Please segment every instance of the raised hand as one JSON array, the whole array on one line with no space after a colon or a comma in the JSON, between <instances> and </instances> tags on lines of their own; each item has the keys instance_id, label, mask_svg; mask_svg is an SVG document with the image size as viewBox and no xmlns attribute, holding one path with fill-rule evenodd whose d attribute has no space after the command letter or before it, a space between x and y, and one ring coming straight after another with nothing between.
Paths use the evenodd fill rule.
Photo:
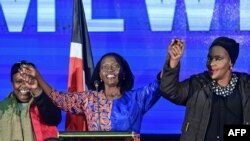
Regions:
<instances>
[{"instance_id":1,"label":"raised hand","mask_svg":"<svg viewBox=\"0 0 250 141\"><path fill-rule=\"evenodd\" d=\"M29 88L30 89L32 94L34 95L32 96L37 96L41 94L42 93L42 89L39 87L38 82L36 78L38 72L36 70L33 66L29 65L22 65L20 69L19 70L20 73L22 77L25 82L25 86Z\"/></svg>"},{"instance_id":2,"label":"raised hand","mask_svg":"<svg viewBox=\"0 0 250 141\"><path fill-rule=\"evenodd\" d=\"M170 67L172 68L176 67L180 60L184 52L184 42L182 40L178 39L173 39L168 47L168 53L170 61Z\"/></svg>"},{"instance_id":3,"label":"raised hand","mask_svg":"<svg viewBox=\"0 0 250 141\"><path fill-rule=\"evenodd\" d=\"M38 82L38 86L36 90L40 91L40 92L44 91L47 95L51 95L50 94L52 91L52 89L48 83L47 85L47 83L42 77L37 69L30 65L22 65L20 70L19 71L21 75L27 82L31 82L31 80L34 79ZM36 84L32 85L32 86L36 86L34 85ZM29 83L31 84L33 83Z\"/></svg>"},{"instance_id":4,"label":"raised hand","mask_svg":"<svg viewBox=\"0 0 250 141\"><path fill-rule=\"evenodd\" d=\"M29 65L22 65L20 69L19 70L20 74L25 78L27 76L31 76L35 78L36 77L38 72L36 70L33 66Z\"/></svg>"}]
</instances>

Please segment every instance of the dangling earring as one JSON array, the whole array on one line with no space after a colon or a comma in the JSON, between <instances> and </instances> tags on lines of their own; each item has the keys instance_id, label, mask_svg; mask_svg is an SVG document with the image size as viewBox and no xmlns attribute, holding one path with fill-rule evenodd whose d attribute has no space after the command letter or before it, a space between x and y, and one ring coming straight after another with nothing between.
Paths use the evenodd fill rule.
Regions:
<instances>
[{"instance_id":1,"label":"dangling earring","mask_svg":"<svg viewBox=\"0 0 250 141\"><path fill-rule=\"evenodd\" d=\"M101 78L100 80L101 84L103 81Z\"/></svg>"},{"instance_id":2,"label":"dangling earring","mask_svg":"<svg viewBox=\"0 0 250 141\"><path fill-rule=\"evenodd\" d=\"M233 70L233 65L234 64L230 63L230 70Z\"/></svg>"}]
</instances>

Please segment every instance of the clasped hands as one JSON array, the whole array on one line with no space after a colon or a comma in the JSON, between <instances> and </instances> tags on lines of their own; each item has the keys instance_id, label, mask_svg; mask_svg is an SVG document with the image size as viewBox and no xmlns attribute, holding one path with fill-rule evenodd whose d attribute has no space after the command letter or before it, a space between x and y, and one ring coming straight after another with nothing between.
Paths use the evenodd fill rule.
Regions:
<instances>
[{"instance_id":1,"label":"clasped hands","mask_svg":"<svg viewBox=\"0 0 250 141\"><path fill-rule=\"evenodd\" d=\"M40 89L37 79L35 78L36 74L36 70L33 66L29 65L22 65L19 70L19 72L21 76L25 83L25 86L29 89L30 89L31 94L33 97L37 97L37 96L41 95L41 94L43 91L41 87Z\"/></svg>"},{"instance_id":2,"label":"clasped hands","mask_svg":"<svg viewBox=\"0 0 250 141\"><path fill-rule=\"evenodd\" d=\"M184 41L176 38L172 40L168 47L168 58L170 62L170 66L171 68L175 68L179 62L184 52Z\"/></svg>"}]
</instances>

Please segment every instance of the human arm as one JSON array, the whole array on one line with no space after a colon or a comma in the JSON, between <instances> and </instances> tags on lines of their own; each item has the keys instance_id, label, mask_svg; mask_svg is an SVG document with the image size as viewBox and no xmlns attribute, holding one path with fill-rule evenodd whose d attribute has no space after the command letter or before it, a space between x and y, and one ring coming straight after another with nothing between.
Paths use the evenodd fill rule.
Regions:
<instances>
[{"instance_id":1,"label":"human arm","mask_svg":"<svg viewBox=\"0 0 250 141\"><path fill-rule=\"evenodd\" d=\"M161 76L160 72L157 77L157 79L152 82L141 88L139 88L135 90L137 103L138 103L141 108L143 112L144 113L148 111L160 98L161 96L159 86L160 88L160 74Z\"/></svg>"},{"instance_id":2,"label":"human arm","mask_svg":"<svg viewBox=\"0 0 250 141\"><path fill-rule=\"evenodd\" d=\"M89 103L89 99L93 98L94 93L93 95L92 91L81 92L77 93L76 92L72 93L64 92L59 92L55 90L52 90L51 95L50 93L49 97L53 102L56 106L65 111L68 112L75 114L81 114L85 112Z\"/></svg>"},{"instance_id":3,"label":"human arm","mask_svg":"<svg viewBox=\"0 0 250 141\"><path fill-rule=\"evenodd\" d=\"M28 87L33 90L42 89L47 96L48 97L51 99L56 106L65 111L68 111L74 113L83 113L85 109L84 109L88 103L87 96L89 93L85 92L79 93L57 92L57 91L52 89L52 88L42 77L37 69L30 65L23 65L20 70L19 70L23 78L27 83L27 87ZM36 84L32 82L36 82L37 80L38 84L37 86Z\"/></svg>"},{"instance_id":4,"label":"human arm","mask_svg":"<svg viewBox=\"0 0 250 141\"><path fill-rule=\"evenodd\" d=\"M182 82L179 82L180 64L180 60L184 52L184 45L183 41L179 40L173 40L168 47L168 58L166 59L162 73L162 77L160 87L161 92L162 90L162 96L167 99L177 104L185 105L186 101L188 97L189 86L189 82L190 81L186 80Z\"/></svg>"},{"instance_id":5,"label":"human arm","mask_svg":"<svg viewBox=\"0 0 250 141\"><path fill-rule=\"evenodd\" d=\"M175 68L179 63L182 56L184 52L185 46L183 41L179 39L173 39L169 45L168 48L168 55L167 60L169 60L169 67L171 68Z\"/></svg>"},{"instance_id":6,"label":"human arm","mask_svg":"<svg viewBox=\"0 0 250 141\"><path fill-rule=\"evenodd\" d=\"M41 90L43 90L44 91L46 95L50 95L51 91L52 93L52 88L43 78L40 74L40 73L36 68L31 65L22 65L19 71L22 77L26 83L28 87L32 90L32 92L35 96L39 96L41 94Z\"/></svg>"}]
</instances>

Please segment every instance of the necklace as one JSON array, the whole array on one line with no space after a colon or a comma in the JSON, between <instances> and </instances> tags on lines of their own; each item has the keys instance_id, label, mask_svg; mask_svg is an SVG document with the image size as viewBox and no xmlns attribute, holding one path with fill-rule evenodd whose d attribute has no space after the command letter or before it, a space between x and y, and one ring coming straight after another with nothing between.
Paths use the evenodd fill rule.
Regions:
<instances>
[{"instance_id":1,"label":"necklace","mask_svg":"<svg viewBox=\"0 0 250 141\"><path fill-rule=\"evenodd\" d=\"M230 82L226 87L222 87L218 85L218 84L214 79L212 82L212 89L213 93L215 93L217 95L221 96L226 97L232 94L235 88L236 84L238 80L238 78L235 73L234 75L233 73L232 78Z\"/></svg>"}]
</instances>

